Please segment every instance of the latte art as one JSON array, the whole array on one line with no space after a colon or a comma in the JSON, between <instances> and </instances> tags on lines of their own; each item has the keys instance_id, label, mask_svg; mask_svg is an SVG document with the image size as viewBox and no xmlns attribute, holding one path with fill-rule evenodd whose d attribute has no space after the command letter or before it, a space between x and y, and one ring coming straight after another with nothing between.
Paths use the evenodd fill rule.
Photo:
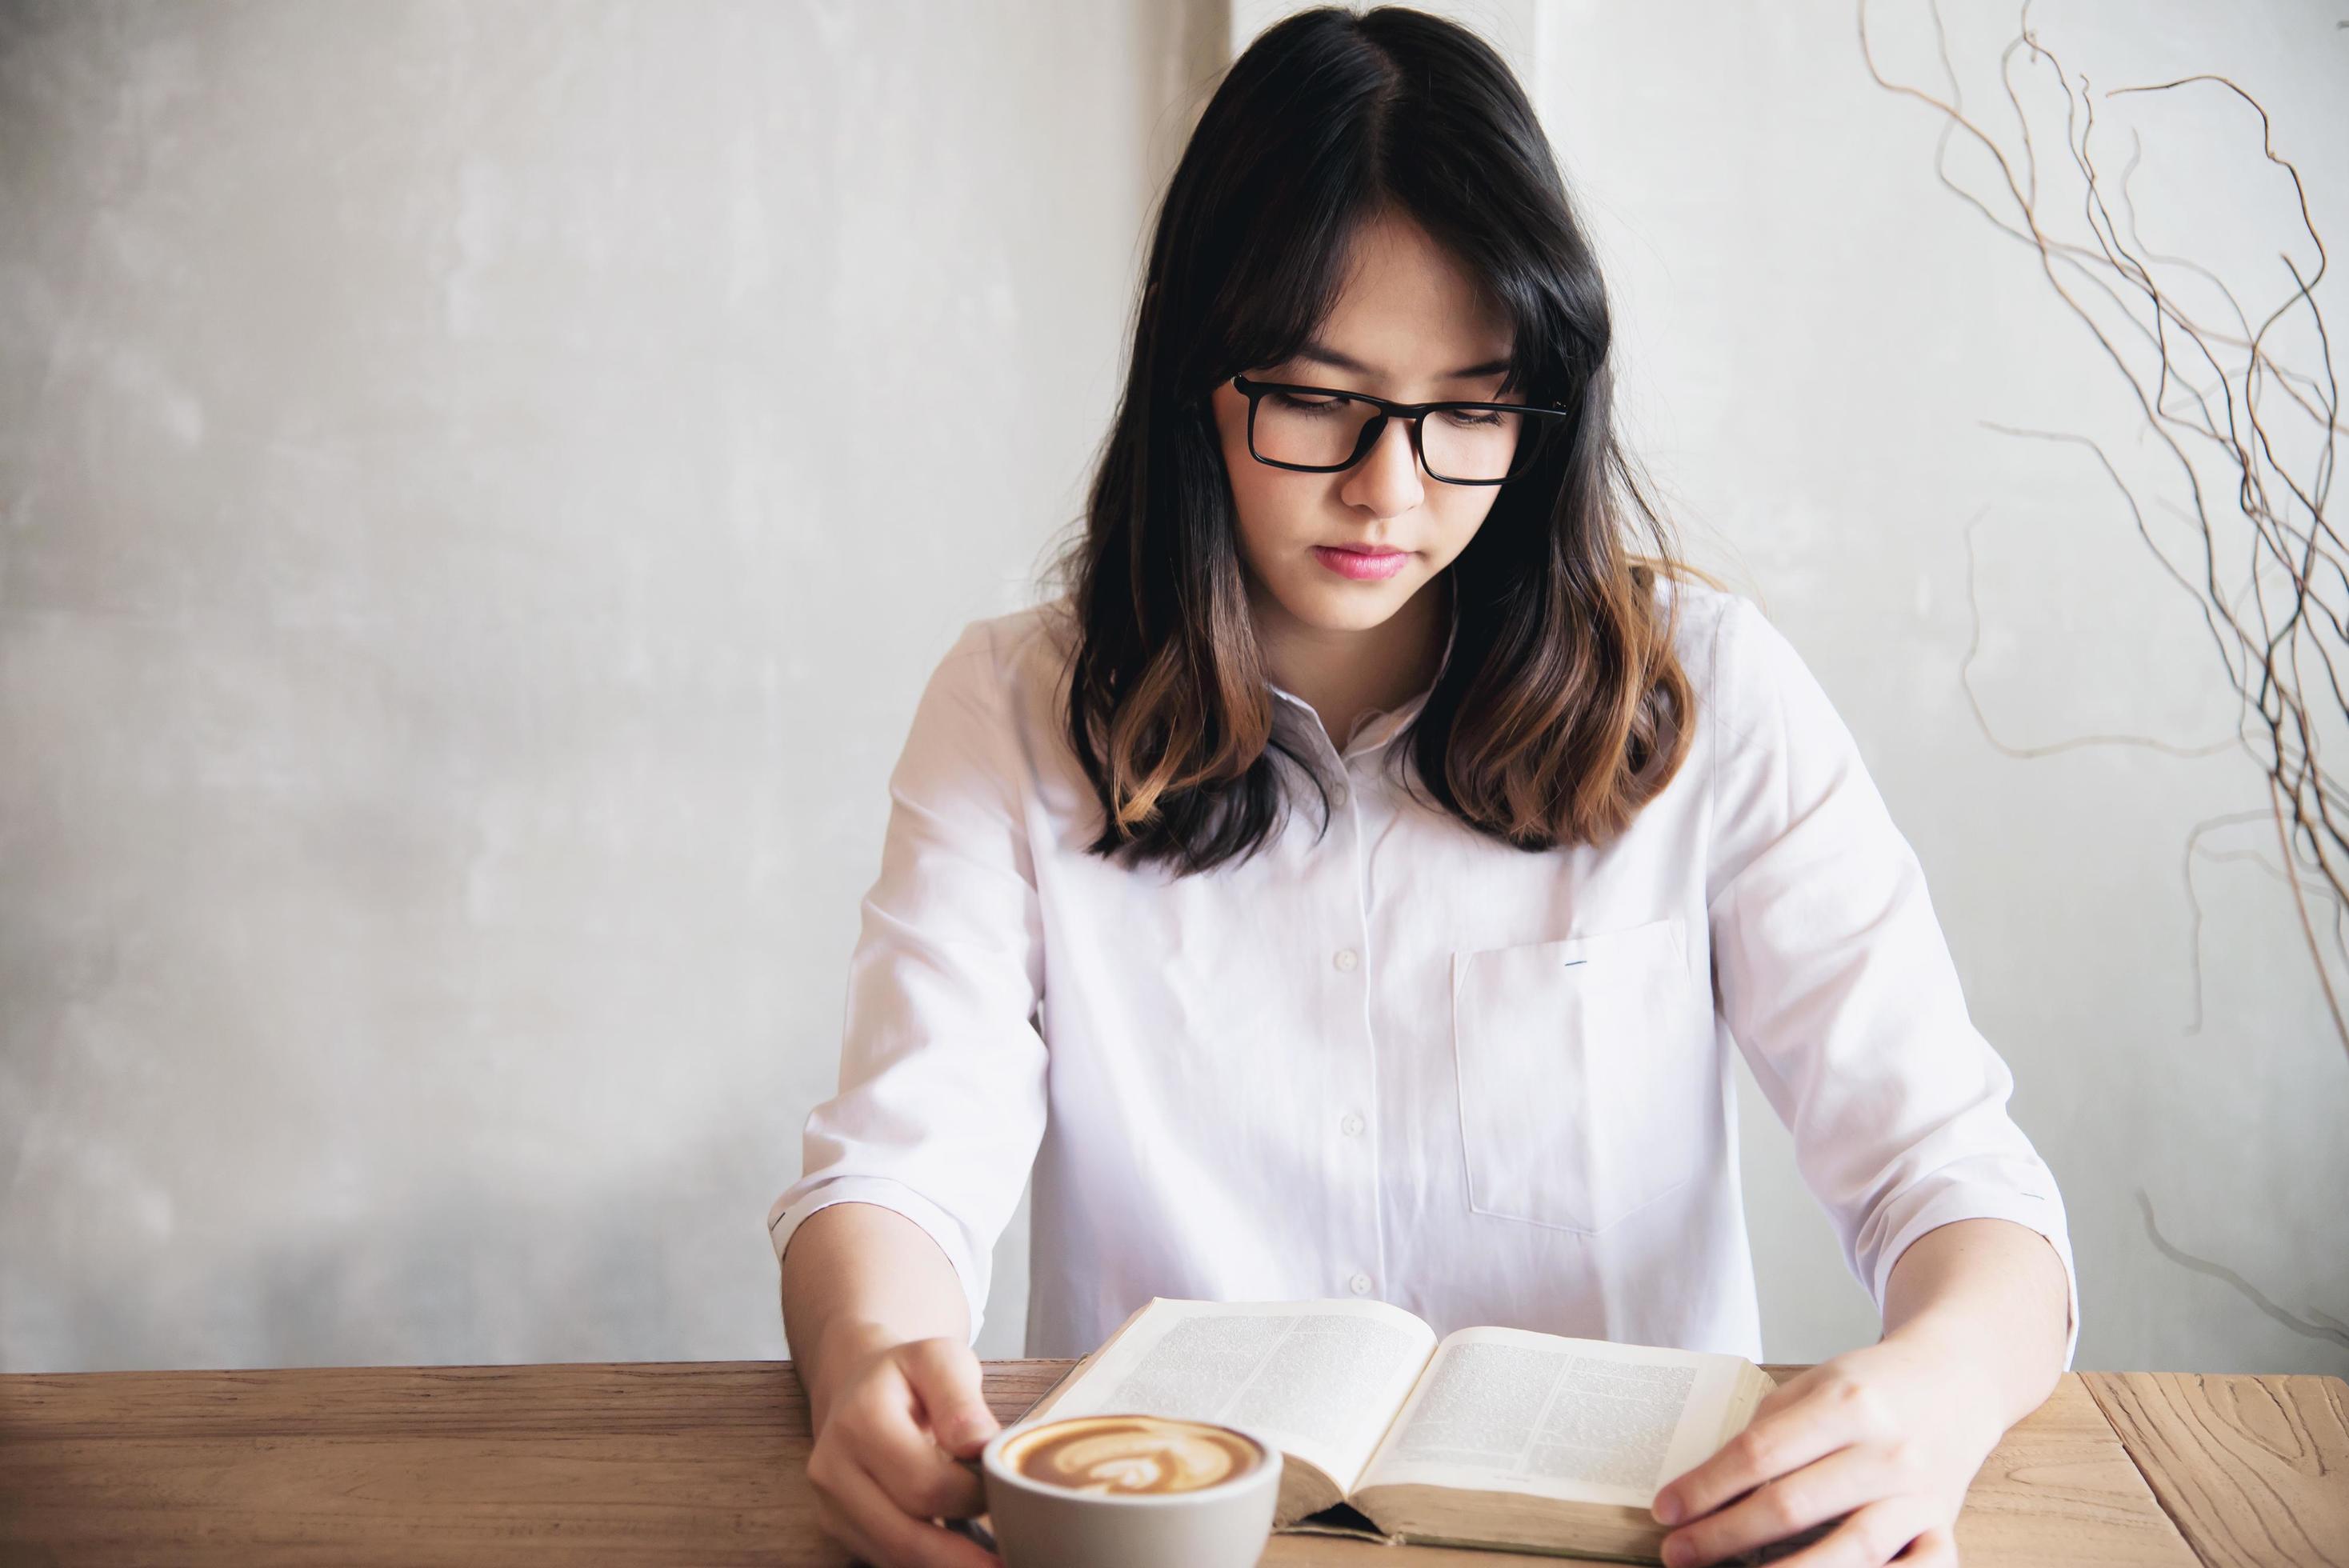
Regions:
<instances>
[{"instance_id":1,"label":"latte art","mask_svg":"<svg viewBox=\"0 0 2349 1568\"><path fill-rule=\"evenodd\" d=\"M1209 1424L1144 1416L1080 1417L1042 1425L1008 1449L1005 1463L1023 1478L1067 1490L1119 1495L1169 1494L1199 1491L1245 1474L1262 1462L1261 1449L1241 1434Z\"/></svg>"}]
</instances>

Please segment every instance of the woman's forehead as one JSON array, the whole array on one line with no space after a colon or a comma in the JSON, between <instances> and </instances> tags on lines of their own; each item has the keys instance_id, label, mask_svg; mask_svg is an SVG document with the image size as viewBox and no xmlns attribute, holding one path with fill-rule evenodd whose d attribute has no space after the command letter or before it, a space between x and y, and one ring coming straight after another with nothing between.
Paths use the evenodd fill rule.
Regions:
<instances>
[{"instance_id":1,"label":"woman's forehead","mask_svg":"<svg viewBox=\"0 0 2349 1568\"><path fill-rule=\"evenodd\" d=\"M1453 257L1407 221L1389 220L1369 226L1358 237L1344 284L1330 311L1293 357L1299 363L1391 381L1446 381L1488 379L1506 373L1511 356L1514 323Z\"/></svg>"}]
</instances>

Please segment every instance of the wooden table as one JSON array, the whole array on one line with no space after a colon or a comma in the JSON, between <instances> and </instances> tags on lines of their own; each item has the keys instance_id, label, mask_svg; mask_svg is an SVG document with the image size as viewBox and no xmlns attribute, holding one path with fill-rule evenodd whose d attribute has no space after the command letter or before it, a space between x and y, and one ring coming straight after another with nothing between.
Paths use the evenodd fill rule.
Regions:
<instances>
[{"instance_id":1,"label":"wooden table","mask_svg":"<svg viewBox=\"0 0 2349 1568\"><path fill-rule=\"evenodd\" d=\"M848 1555L821 1535L803 1468L810 1439L807 1403L788 1361L143 1372L0 1376L0 1564L845 1563ZM2068 1373L2048 1402L2013 1429L1977 1477L1958 1532L1967 1568L2013 1564L2349 1565L2349 1388L2339 1377ZM1273 1538L1264 1563L1383 1568L1555 1568L1556 1559L1285 1535ZM1056 1359L987 1363L987 1395L999 1419L1016 1419L1071 1365Z\"/></svg>"}]
</instances>

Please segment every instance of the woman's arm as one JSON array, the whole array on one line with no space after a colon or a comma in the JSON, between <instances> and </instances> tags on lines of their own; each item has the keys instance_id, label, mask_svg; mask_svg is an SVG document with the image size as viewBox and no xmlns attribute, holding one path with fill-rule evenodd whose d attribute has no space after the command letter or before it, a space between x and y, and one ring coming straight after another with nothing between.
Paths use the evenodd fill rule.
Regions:
<instances>
[{"instance_id":1,"label":"woman's arm","mask_svg":"<svg viewBox=\"0 0 2349 1568\"><path fill-rule=\"evenodd\" d=\"M1889 1278L1885 1309L1886 1338L1934 1349L1945 1365L1966 1367L1983 1380L1981 1388L2001 1434L2050 1396L2064 1367L2070 1332L2067 1271L2045 1237L2023 1225L2000 1219L1980 1218L1953 1222L1929 1232L1902 1253Z\"/></svg>"},{"instance_id":2,"label":"woman's arm","mask_svg":"<svg viewBox=\"0 0 2349 1568\"><path fill-rule=\"evenodd\" d=\"M810 1111L802 1134L802 1174L769 1207L769 1236L779 1260L793 1248L799 1224L850 1202L886 1208L924 1232L964 1293L967 1343L984 1320L995 1244L1017 1209L1048 1122L1048 1052L1040 1029L1044 948L1042 912L1028 837L1020 746L988 620L971 622L929 676L888 784L890 806L878 876L862 901L858 939L849 959L837 1093Z\"/></svg>"},{"instance_id":3,"label":"woman's arm","mask_svg":"<svg viewBox=\"0 0 2349 1568\"><path fill-rule=\"evenodd\" d=\"M796 1232L781 1260L780 1293L785 1332L793 1364L809 1398L812 1429L821 1430L843 1369L873 1352L895 1345L940 1336L968 1344L968 1312L964 1291L951 1264L929 1235L906 1217L877 1204L843 1201L815 1212Z\"/></svg>"},{"instance_id":4,"label":"woman's arm","mask_svg":"<svg viewBox=\"0 0 2349 1568\"><path fill-rule=\"evenodd\" d=\"M1708 873L1708 914L1718 1007L1760 1090L1792 1134L1797 1172L1835 1224L1847 1265L1892 1324L1891 1270L1920 1238L1956 1220L1999 1218L2037 1232L2064 1263L2067 1301L2076 1312L2065 1212L2054 1174L2008 1111L2014 1081L2007 1064L1974 1024L1917 853L1893 821L1850 731L1788 640L1746 601L1733 600L1721 617L1711 666L1713 820Z\"/></svg>"},{"instance_id":5,"label":"woman's arm","mask_svg":"<svg viewBox=\"0 0 2349 1568\"><path fill-rule=\"evenodd\" d=\"M957 1460L973 1458L999 1426L982 1395L982 1369L969 1343L969 1310L958 1275L935 1240L910 1218L878 1204L844 1200L818 1210L799 1224L781 1256L781 1305L794 1365L810 1401L812 1443L806 1472L817 1493L819 1525L864 1561L890 1568L986 1568L996 1561L975 1543L929 1521L975 1515L984 1510L983 1489L973 1471Z\"/></svg>"},{"instance_id":6,"label":"woman's arm","mask_svg":"<svg viewBox=\"0 0 2349 1568\"><path fill-rule=\"evenodd\" d=\"M1952 1527L1972 1478L2007 1429L2047 1398L2063 1369L2070 1330L2068 1271L2044 1236L2010 1221L1978 1217L1942 1224L1921 1236L1897 1258L1888 1284L1884 1335L1877 1344L1831 1359L1788 1381L1763 1402L1744 1432L1658 1493L1654 1511L1661 1523L1693 1521L1665 1538L1667 1568L1709 1563L1848 1514L1819 1542L1784 1562L1791 1568L1884 1564L1908 1547L1901 1565L1956 1562Z\"/></svg>"},{"instance_id":7,"label":"woman's arm","mask_svg":"<svg viewBox=\"0 0 2349 1568\"><path fill-rule=\"evenodd\" d=\"M1725 607L1711 662L1713 828L1707 876L1717 1004L1764 1096L1794 1135L1796 1169L1836 1226L1847 1264L1880 1307L1880 1340L1822 1364L1765 1398L1747 1431L1658 1494L1658 1520L1682 1526L1667 1538L1670 1564L1697 1563L1836 1521L1790 1564L1876 1567L1916 1542L1901 1564L1953 1561L1952 1524L1970 1481L2007 1426L2043 1399L2072 1354L2077 1298L2064 1209L2053 1173L2007 1112L2013 1077L1971 1019L1915 851L1895 825L1847 727L1790 642L1742 599Z\"/></svg>"}]
</instances>

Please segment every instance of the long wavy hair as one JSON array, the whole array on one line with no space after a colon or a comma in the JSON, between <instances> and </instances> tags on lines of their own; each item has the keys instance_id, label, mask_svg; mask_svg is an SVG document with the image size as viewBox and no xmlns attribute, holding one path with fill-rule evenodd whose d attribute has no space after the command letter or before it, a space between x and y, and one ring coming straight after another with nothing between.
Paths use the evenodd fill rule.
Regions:
<instances>
[{"instance_id":1,"label":"long wavy hair","mask_svg":"<svg viewBox=\"0 0 2349 1568\"><path fill-rule=\"evenodd\" d=\"M1089 490L1081 533L1052 562L1069 650L1060 698L1067 738L1100 799L1104 826L1088 851L1196 872L1252 853L1271 837L1288 806L1278 760L1288 758L1330 805L1315 760L1275 731L1275 696L1249 611L1235 506L1209 397L1224 379L1295 354L1337 302L1355 235L1381 212L1406 215L1454 257L1515 325L1512 365L1502 388L1575 411L1528 470L1500 488L1485 522L1452 565L1453 642L1424 704L1387 750L1408 758L1429 800L1479 832L1529 851L1611 839L1675 776L1692 743L1693 692L1672 650L1680 594L1659 614L1657 576L1713 578L1682 563L1613 431L1609 315L1601 276L1535 113L1505 62L1472 31L1410 8L1326 6L1293 15L1265 30L1228 68L1200 117L1160 204L1121 399ZM1643 521L1652 552L1630 551L1632 519Z\"/></svg>"}]
</instances>

